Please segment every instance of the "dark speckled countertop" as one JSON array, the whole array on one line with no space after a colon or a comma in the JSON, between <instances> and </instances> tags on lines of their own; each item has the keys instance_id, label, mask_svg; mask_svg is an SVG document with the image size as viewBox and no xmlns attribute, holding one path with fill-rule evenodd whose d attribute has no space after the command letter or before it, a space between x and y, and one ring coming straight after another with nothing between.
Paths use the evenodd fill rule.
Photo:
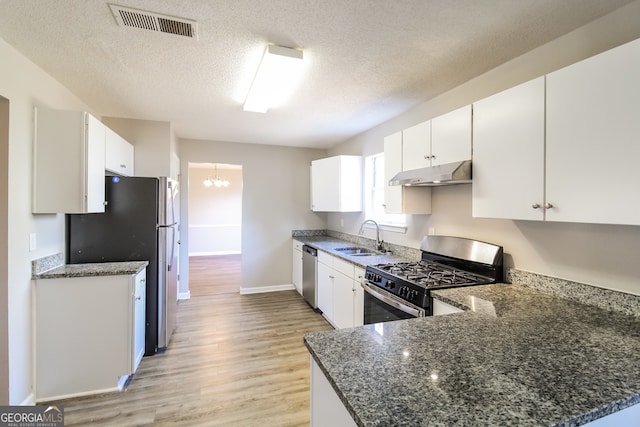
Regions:
<instances>
[{"instance_id":1,"label":"dark speckled countertop","mask_svg":"<svg viewBox=\"0 0 640 427\"><path fill-rule=\"evenodd\" d=\"M303 237L294 237L295 239L315 248L326 252L332 255L348 261L356 265L363 267L370 265L406 261L410 260L415 261L420 259L419 254L411 258L411 254L392 252L378 253L374 255L361 256L357 255L346 255L337 250L337 248L352 247L365 247L370 249L374 249L375 244L351 242L328 236L307 236Z\"/></svg>"},{"instance_id":2,"label":"dark speckled countertop","mask_svg":"<svg viewBox=\"0 0 640 427\"><path fill-rule=\"evenodd\" d=\"M467 310L463 313L391 322L348 329L305 334L305 344L351 415L359 426L493 426L507 425L530 426L577 426L633 405L640 403L640 318L571 301L517 285L496 284L435 291L434 297Z\"/></svg>"},{"instance_id":3,"label":"dark speckled countertop","mask_svg":"<svg viewBox=\"0 0 640 427\"><path fill-rule=\"evenodd\" d=\"M148 265L148 261L131 261L129 262L114 262L100 263L70 264L62 265L33 276L34 279L68 278L72 277L105 276L114 275L132 275L138 273Z\"/></svg>"}]
</instances>

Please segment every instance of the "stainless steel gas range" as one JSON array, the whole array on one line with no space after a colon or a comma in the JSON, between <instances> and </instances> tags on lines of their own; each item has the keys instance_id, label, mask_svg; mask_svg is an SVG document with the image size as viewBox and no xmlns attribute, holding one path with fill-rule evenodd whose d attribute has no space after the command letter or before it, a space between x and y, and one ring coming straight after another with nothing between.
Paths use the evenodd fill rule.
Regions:
<instances>
[{"instance_id":1,"label":"stainless steel gas range","mask_svg":"<svg viewBox=\"0 0 640 427\"><path fill-rule=\"evenodd\" d=\"M489 243L451 236L424 236L420 248L422 255L420 261L372 265L366 267L365 280L362 285L365 291L364 323L367 324L432 315L433 305L430 290L501 282L503 279L503 248Z\"/></svg>"}]
</instances>

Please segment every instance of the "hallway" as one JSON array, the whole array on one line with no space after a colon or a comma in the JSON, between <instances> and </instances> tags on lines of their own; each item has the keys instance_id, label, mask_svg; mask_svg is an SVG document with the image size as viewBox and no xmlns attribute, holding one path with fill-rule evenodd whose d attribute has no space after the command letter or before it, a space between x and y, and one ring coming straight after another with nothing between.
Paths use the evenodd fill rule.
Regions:
<instances>
[{"instance_id":1,"label":"hallway","mask_svg":"<svg viewBox=\"0 0 640 427\"><path fill-rule=\"evenodd\" d=\"M137 372L127 391L55 402L65 408L65 426L128 426L309 426L309 354L303 343L303 335L307 332L332 329L327 322L309 307L297 292L292 291L247 295L239 295L240 282L236 282L223 289L234 288L233 292L207 296L192 296L191 300L181 301L178 308L178 325L167 352L143 359ZM220 277L213 271L193 270L191 280L201 283L203 289L214 287L218 279L233 276L230 271L221 271Z\"/></svg>"}]
</instances>

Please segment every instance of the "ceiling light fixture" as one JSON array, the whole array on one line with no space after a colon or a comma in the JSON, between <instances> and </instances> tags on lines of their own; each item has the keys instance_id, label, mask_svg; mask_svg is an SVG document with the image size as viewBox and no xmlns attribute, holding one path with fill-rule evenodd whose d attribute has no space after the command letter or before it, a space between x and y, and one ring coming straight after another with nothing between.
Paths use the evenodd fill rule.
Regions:
<instances>
[{"instance_id":1,"label":"ceiling light fixture","mask_svg":"<svg viewBox=\"0 0 640 427\"><path fill-rule=\"evenodd\" d=\"M244 104L243 109L245 111L264 113L270 108L280 104L289 95L302 74L303 54L302 50L273 45L268 45L263 56Z\"/></svg>"},{"instance_id":2,"label":"ceiling light fixture","mask_svg":"<svg viewBox=\"0 0 640 427\"><path fill-rule=\"evenodd\" d=\"M215 186L216 187L227 187L231 184L230 183L229 181L225 179L220 177L217 172L217 165L214 165L214 178L212 181L209 175L206 180L202 181L206 188L207 187Z\"/></svg>"}]
</instances>

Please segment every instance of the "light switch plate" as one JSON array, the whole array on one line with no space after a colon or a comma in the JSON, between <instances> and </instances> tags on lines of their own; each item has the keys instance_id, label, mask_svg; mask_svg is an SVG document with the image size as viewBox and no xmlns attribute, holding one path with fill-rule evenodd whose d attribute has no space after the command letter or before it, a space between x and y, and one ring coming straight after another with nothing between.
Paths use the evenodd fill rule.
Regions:
<instances>
[{"instance_id":1,"label":"light switch plate","mask_svg":"<svg viewBox=\"0 0 640 427\"><path fill-rule=\"evenodd\" d=\"M29 251L35 251L37 247L36 233L30 233L29 236Z\"/></svg>"}]
</instances>

